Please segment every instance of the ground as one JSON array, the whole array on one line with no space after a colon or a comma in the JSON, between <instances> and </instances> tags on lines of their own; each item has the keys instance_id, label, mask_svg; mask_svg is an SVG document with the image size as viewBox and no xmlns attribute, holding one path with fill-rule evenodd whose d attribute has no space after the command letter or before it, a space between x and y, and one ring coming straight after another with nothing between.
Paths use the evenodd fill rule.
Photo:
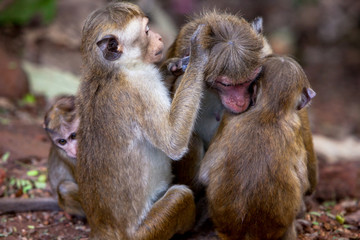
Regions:
<instances>
[{"instance_id":1,"label":"ground","mask_svg":"<svg viewBox=\"0 0 360 240\"><path fill-rule=\"evenodd\" d=\"M0 197L20 198L39 197L51 197L51 192L49 186L43 176L46 176L47 155L50 147L50 143L41 125L45 107L45 102L40 96L35 103L23 105L14 104L4 98L0 98L0 151L1 155L0 168ZM41 212L11 213L0 215L0 238L13 239L88 239L90 229L85 220L67 214L62 211L54 211L52 212ZM320 203L312 198L308 205L309 209L298 225L300 232L298 239L304 240L321 239L360 239L360 201L356 199L342 199L338 201L329 201ZM214 238L212 230L208 228L208 232L192 234L185 239L205 239ZM180 235L175 239L184 239Z\"/></svg>"}]
</instances>

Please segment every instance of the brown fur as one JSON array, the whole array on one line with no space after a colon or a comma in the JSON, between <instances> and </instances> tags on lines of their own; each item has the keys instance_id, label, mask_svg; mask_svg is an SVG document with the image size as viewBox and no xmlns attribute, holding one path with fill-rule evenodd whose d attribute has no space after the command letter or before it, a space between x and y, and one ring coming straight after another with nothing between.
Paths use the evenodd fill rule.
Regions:
<instances>
[{"instance_id":1,"label":"brown fur","mask_svg":"<svg viewBox=\"0 0 360 240\"><path fill-rule=\"evenodd\" d=\"M60 207L70 214L85 217L85 215L80 205L78 194L78 186L74 178L75 174L76 159L69 156L65 149L63 149L55 144L55 136L60 136L66 140L72 132L73 126L78 119L75 108L75 96L60 97L47 112L44 119L44 127L52 143L48 159L48 177L51 188Z\"/></svg>"},{"instance_id":2,"label":"brown fur","mask_svg":"<svg viewBox=\"0 0 360 240\"><path fill-rule=\"evenodd\" d=\"M5 198L0 200L0 213L11 212L40 211L58 211L62 209L71 214L83 217L85 216L78 199L78 187L74 179L76 159L68 156L67 151L54 142L60 137L66 139L72 132L75 123L78 119L76 115L75 106L75 100L74 96L59 97L46 113L43 126L47 133L51 141L51 146L48 161L48 179L55 198L27 199L7 199Z\"/></svg>"},{"instance_id":3,"label":"brown fur","mask_svg":"<svg viewBox=\"0 0 360 240\"><path fill-rule=\"evenodd\" d=\"M267 58L264 64L264 71L258 82L256 104L246 112L239 115L225 114L219 129L202 161L199 178L207 187L207 196L209 203L210 214L221 239L247 239L251 240L280 239L296 239L294 220L301 206L303 194L310 188L308 177L307 159L302 130L302 123L300 117L305 109L298 111L296 109L304 90L310 87L309 83L301 67L292 58L271 56Z\"/></svg>"},{"instance_id":4,"label":"brown fur","mask_svg":"<svg viewBox=\"0 0 360 240\"><path fill-rule=\"evenodd\" d=\"M205 77L206 81L212 84L215 78L220 75L225 75L233 79L235 84L240 82L235 82L248 77L254 69L261 64L261 57L264 53L262 52L264 45L262 35L258 34L246 20L240 17L233 15L214 11L212 12L205 12L201 15L196 17L191 21L182 27L176 39L168 51L167 58L178 57L182 57L189 54L190 38L200 24L205 24L209 27L207 32L201 40L203 45L210 49L209 61L205 68Z\"/></svg>"},{"instance_id":5,"label":"brown fur","mask_svg":"<svg viewBox=\"0 0 360 240\"><path fill-rule=\"evenodd\" d=\"M180 159L186 152L200 102L201 93L203 86L203 75L196 72L203 69L207 61L207 55L198 43L198 31L192 43L190 64L171 104L167 90L163 84L159 71L155 67L150 53L159 44L152 44L159 41L155 33L149 32L149 37L145 37L142 31L137 35L133 35L139 30L134 26L144 20L142 11L132 3L113 3L89 16L83 28L82 43L82 55L84 63L84 70L77 105L80 117L77 177L82 205L86 213L91 229L90 239L168 239L175 233L182 233L190 229L193 224L195 215L195 206L191 190L183 185L175 185L167 189L171 179L170 158ZM128 32L128 35L120 34L121 29ZM141 50L141 55L136 58L137 50Z\"/></svg>"},{"instance_id":6,"label":"brown fur","mask_svg":"<svg viewBox=\"0 0 360 240\"><path fill-rule=\"evenodd\" d=\"M170 48L167 54L167 58L179 57L180 58L185 56L189 53L190 39L197 26L205 23L208 27L206 32L200 40L204 46L210 49L210 53L209 62L206 66L204 72L204 79L207 83L207 87L202 102L199 118L195 127L193 143L190 147L189 153L180 161L173 163L173 169L176 183L182 183L189 184L193 190L198 191L199 187L196 184L196 177L199 167L199 163L208 147L213 136L216 132L225 109L219 96L227 94L216 87L216 80L218 76L227 76L232 84L240 84L249 81L249 76L253 74L254 70L261 66L263 57L272 52L266 40L262 34L262 23L255 27L254 24L260 21L255 21L251 24L246 21L242 18L234 15L215 12L205 12L192 20L182 27L176 39ZM173 85L173 92L180 81L180 76L173 84L173 78L168 78L169 85ZM250 95L244 97L250 104ZM244 90L245 95L248 94L247 86Z\"/></svg>"}]
</instances>

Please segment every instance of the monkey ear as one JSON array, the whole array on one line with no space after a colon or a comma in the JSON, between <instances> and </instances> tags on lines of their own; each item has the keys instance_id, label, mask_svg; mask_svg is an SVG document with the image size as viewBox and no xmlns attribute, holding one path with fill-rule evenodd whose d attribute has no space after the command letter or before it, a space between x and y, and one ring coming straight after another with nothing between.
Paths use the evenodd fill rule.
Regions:
<instances>
[{"instance_id":1,"label":"monkey ear","mask_svg":"<svg viewBox=\"0 0 360 240\"><path fill-rule=\"evenodd\" d=\"M99 47L103 54L103 56L106 60L110 61L114 61L120 58L123 52L123 47L118 41L116 37L112 35L106 35L104 38L97 42L97 46Z\"/></svg>"},{"instance_id":2,"label":"monkey ear","mask_svg":"<svg viewBox=\"0 0 360 240\"><path fill-rule=\"evenodd\" d=\"M299 103L297 107L297 110L300 110L306 106L311 100L313 98L316 96L316 92L314 91L310 88L304 88L301 94L301 98Z\"/></svg>"},{"instance_id":3,"label":"monkey ear","mask_svg":"<svg viewBox=\"0 0 360 240\"><path fill-rule=\"evenodd\" d=\"M262 17L256 17L251 24L254 30L259 34L261 34L263 30L263 21Z\"/></svg>"}]
</instances>

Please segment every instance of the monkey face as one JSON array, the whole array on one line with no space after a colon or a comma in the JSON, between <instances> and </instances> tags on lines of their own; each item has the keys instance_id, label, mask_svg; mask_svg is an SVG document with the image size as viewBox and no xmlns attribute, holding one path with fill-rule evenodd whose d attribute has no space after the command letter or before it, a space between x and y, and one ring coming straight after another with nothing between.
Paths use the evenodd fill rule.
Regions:
<instances>
[{"instance_id":1,"label":"monkey face","mask_svg":"<svg viewBox=\"0 0 360 240\"><path fill-rule=\"evenodd\" d=\"M59 128L57 129L50 129L46 128L50 138L55 146L64 151L64 152L68 157L72 158L76 158L77 148L77 142L76 133L79 123L79 119L78 118L73 121L74 122L67 123L69 122L65 122L60 119L53 119L53 121L57 121L61 120L62 122Z\"/></svg>"},{"instance_id":2,"label":"monkey face","mask_svg":"<svg viewBox=\"0 0 360 240\"><path fill-rule=\"evenodd\" d=\"M162 41L162 37L157 33L151 30L149 26L149 22L148 18L143 18L142 21L143 22L142 26L142 30L143 30L141 34L145 40L146 44L145 45L145 59L144 57L145 62L151 63L155 63L160 61L163 57L163 53L164 45Z\"/></svg>"},{"instance_id":3,"label":"monkey face","mask_svg":"<svg viewBox=\"0 0 360 240\"><path fill-rule=\"evenodd\" d=\"M154 63L159 62L162 58L164 45L161 36L157 33L151 31L148 24L149 20L145 16L132 19L125 28L121 30L113 29L108 33L107 33L96 43L106 61L117 61L120 63L132 62L134 60L138 61L139 60L148 63Z\"/></svg>"},{"instance_id":4,"label":"monkey face","mask_svg":"<svg viewBox=\"0 0 360 240\"><path fill-rule=\"evenodd\" d=\"M69 136L65 136L65 138L54 139L54 143L57 144L55 145L64 151L68 157L72 158L76 158L77 146L76 132L72 132Z\"/></svg>"},{"instance_id":5,"label":"monkey face","mask_svg":"<svg viewBox=\"0 0 360 240\"><path fill-rule=\"evenodd\" d=\"M234 80L226 76L219 76L215 79L214 83L213 88L217 89L218 92L223 105L231 112L237 114L241 113L247 110L251 102L252 98L250 88L251 83L255 80L261 71L262 67L257 67L247 79L238 80ZM239 81L241 83L235 83Z\"/></svg>"}]
</instances>

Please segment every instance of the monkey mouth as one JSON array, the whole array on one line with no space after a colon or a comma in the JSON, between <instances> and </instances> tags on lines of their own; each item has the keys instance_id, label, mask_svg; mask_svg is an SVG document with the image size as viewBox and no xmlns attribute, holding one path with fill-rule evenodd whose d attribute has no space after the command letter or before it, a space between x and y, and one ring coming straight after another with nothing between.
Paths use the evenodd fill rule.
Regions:
<instances>
[{"instance_id":1,"label":"monkey mouth","mask_svg":"<svg viewBox=\"0 0 360 240\"><path fill-rule=\"evenodd\" d=\"M221 101L224 107L231 112L235 114L241 113L245 111L250 107L251 103L252 95L250 90L251 86L255 79L246 79L246 81L241 81L241 83L237 83L232 79L228 77L224 76L220 76L216 78L215 83L213 87L218 90Z\"/></svg>"}]
</instances>

